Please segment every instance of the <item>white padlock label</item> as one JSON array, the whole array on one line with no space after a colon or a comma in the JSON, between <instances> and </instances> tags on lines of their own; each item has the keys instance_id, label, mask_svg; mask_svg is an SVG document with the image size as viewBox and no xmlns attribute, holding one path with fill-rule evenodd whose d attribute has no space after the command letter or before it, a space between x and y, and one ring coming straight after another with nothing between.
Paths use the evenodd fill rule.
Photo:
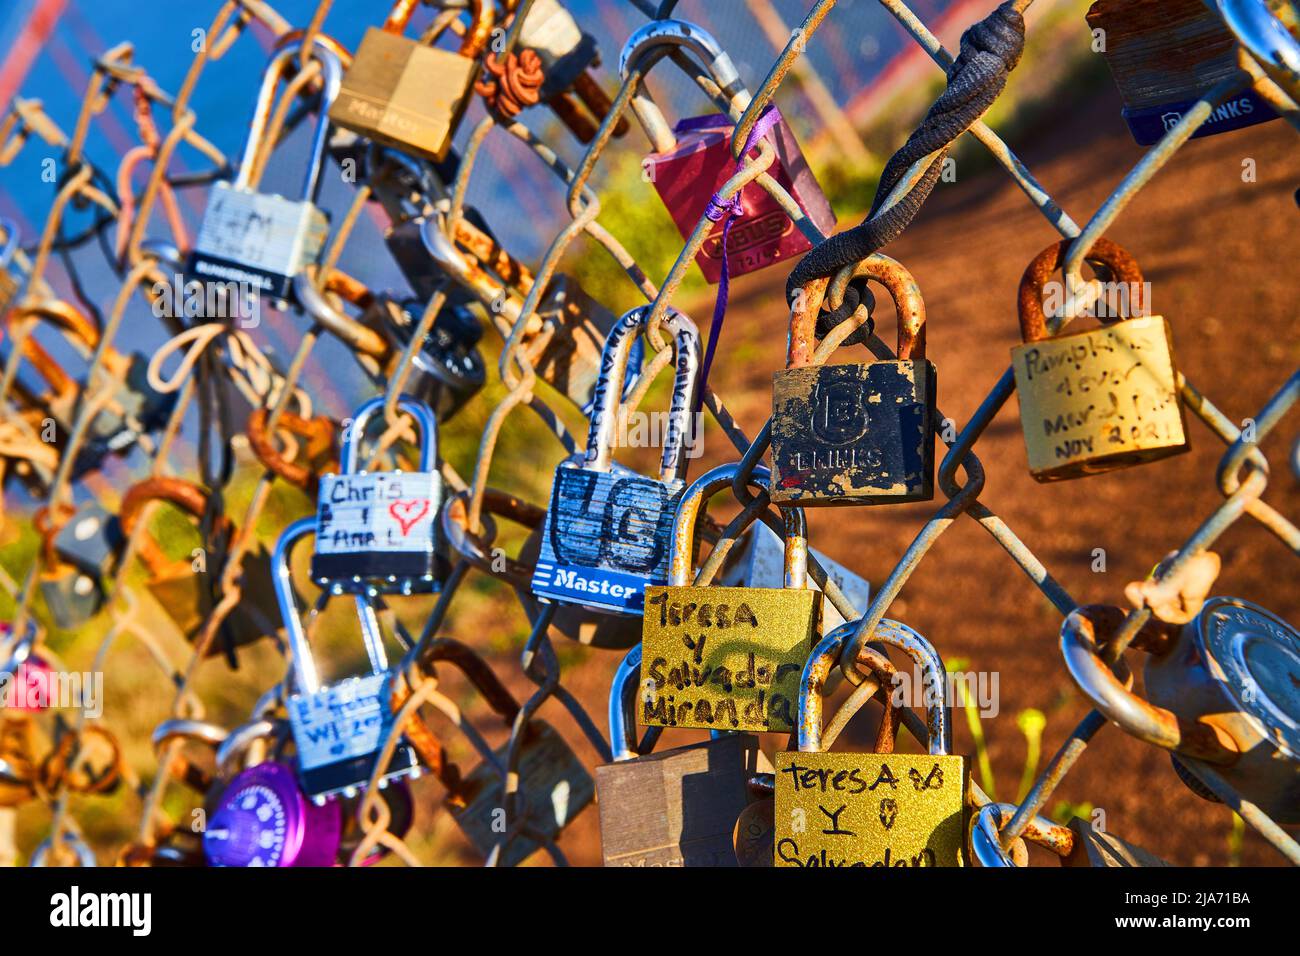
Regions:
<instances>
[{"instance_id":1,"label":"white padlock label","mask_svg":"<svg viewBox=\"0 0 1300 956\"><path fill-rule=\"evenodd\" d=\"M364 474L327 475L322 478L318 503L316 553L324 555L366 552L433 552L439 497L437 489L439 478L435 473L372 472Z\"/></svg>"},{"instance_id":2,"label":"white padlock label","mask_svg":"<svg viewBox=\"0 0 1300 956\"><path fill-rule=\"evenodd\" d=\"M288 709L300 765L305 770L372 753L378 749L387 711L380 699L386 675L376 674L347 680L335 685L326 687L314 694L290 697Z\"/></svg>"}]
</instances>

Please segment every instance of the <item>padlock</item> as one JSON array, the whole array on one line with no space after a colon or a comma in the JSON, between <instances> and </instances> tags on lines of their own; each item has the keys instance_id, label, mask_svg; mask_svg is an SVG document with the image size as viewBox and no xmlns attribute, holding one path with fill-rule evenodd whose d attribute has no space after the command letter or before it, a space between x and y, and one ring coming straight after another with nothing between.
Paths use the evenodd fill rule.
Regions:
<instances>
[{"instance_id":1,"label":"padlock","mask_svg":"<svg viewBox=\"0 0 1300 956\"><path fill-rule=\"evenodd\" d=\"M717 582L722 586L761 588L779 588L784 578L784 545L780 537L762 522L754 522L728 553L718 573ZM810 555L817 560L830 578L856 609L864 610L870 605L871 593L868 581L815 549L810 549ZM819 637L842 625L846 621L829 600L823 599ZM817 589L817 583L810 578L809 586Z\"/></svg>"},{"instance_id":2,"label":"padlock","mask_svg":"<svg viewBox=\"0 0 1300 956\"><path fill-rule=\"evenodd\" d=\"M641 648L632 647L616 672L609 699L609 729L614 762L595 768L596 793L600 817L603 863L608 866L737 866L732 834L738 817L749 803L748 779L760 770L758 740L754 735L725 733L701 743L657 753L638 754L634 737L636 698L641 667Z\"/></svg>"},{"instance_id":3,"label":"padlock","mask_svg":"<svg viewBox=\"0 0 1300 956\"><path fill-rule=\"evenodd\" d=\"M1061 628L1061 646L1070 675L1096 708L1128 733L1171 752L1188 772L1207 769L1282 825L1300 824L1300 632L1268 610L1238 598L1210 597L1191 621L1181 626L1151 620L1139 632L1132 645L1151 654L1143 668L1147 700L1137 697L1126 686L1127 669L1120 663L1118 676L1100 659L1101 647L1125 617L1120 609L1090 606L1071 612Z\"/></svg>"},{"instance_id":4,"label":"padlock","mask_svg":"<svg viewBox=\"0 0 1300 956\"><path fill-rule=\"evenodd\" d=\"M309 517L291 523L278 539L272 557L272 577L292 655L292 682L294 691L285 702L297 751L297 775L305 793L319 805L332 795L356 796L370 781L379 749L391 725L388 662L374 608L360 595L354 596L371 672L322 685L295 602L289 560L294 543L316 530L316 519ZM379 787L386 787L391 780L420 773L420 765L414 752L404 737L394 749L392 759L379 778Z\"/></svg>"},{"instance_id":5,"label":"padlock","mask_svg":"<svg viewBox=\"0 0 1300 956\"><path fill-rule=\"evenodd\" d=\"M491 38L495 6L488 0L470 0L470 24L457 53L425 45L402 35L416 6L414 0L397 0L382 28L369 27L345 75L338 97L328 113L332 123L378 142L435 161L443 159L467 107L481 54Z\"/></svg>"},{"instance_id":6,"label":"padlock","mask_svg":"<svg viewBox=\"0 0 1300 956\"><path fill-rule=\"evenodd\" d=\"M551 279L519 344L538 377L554 387L589 415L594 407L594 390L603 370L602 350L618 320L615 315L581 289L577 281L562 273ZM503 337L509 336L513 327L522 317L522 304L534 281L530 271L501 248L492 237L463 219L456 224L455 243L446 236L435 218L419 218L404 222L390 233L390 248L401 232L405 236L398 245L409 246L417 235L424 249L426 269L429 261L489 308L489 317ZM628 360L625 384L630 391L642 363L643 345L638 337Z\"/></svg>"},{"instance_id":7,"label":"padlock","mask_svg":"<svg viewBox=\"0 0 1300 956\"><path fill-rule=\"evenodd\" d=\"M304 795L291 768L282 763L268 762L243 770L229 783L203 834L203 847L208 864L217 867L320 867L333 865L338 858L343 821L340 801L332 799L318 805Z\"/></svg>"},{"instance_id":8,"label":"padlock","mask_svg":"<svg viewBox=\"0 0 1300 956\"><path fill-rule=\"evenodd\" d=\"M367 401L357 410L343 437L340 473L320 477L315 547L311 562L311 579L334 592L403 593L430 593L440 590L446 564L439 552L438 516L445 491L437 457L437 422L427 405L404 394L398 398L398 408L412 416L420 432L420 462L418 472L388 471L368 472L358 470L358 460L368 421L385 406L384 396Z\"/></svg>"},{"instance_id":9,"label":"padlock","mask_svg":"<svg viewBox=\"0 0 1300 956\"><path fill-rule=\"evenodd\" d=\"M469 307L465 293L452 289L419 348L414 352L403 390L428 405L439 422L446 422L483 388L486 381L486 364L477 346L482 337L482 324ZM386 375L391 379L409 344L425 305L414 299L400 300L382 295L376 297L361 321L384 336L393 352Z\"/></svg>"},{"instance_id":10,"label":"padlock","mask_svg":"<svg viewBox=\"0 0 1300 956\"><path fill-rule=\"evenodd\" d=\"M315 203L319 188L329 123L325 112L338 95L342 70L338 55L318 38L311 53L320 62L323 84L318 119L300 198L296 200L255 191L254 168L279 82L297 66L302 42L291 42L273 56L262 79L237 177L233 182L217 181L211 191L189 261L189 273L198 281L218 283L238 283L257 289L274 300L287 303L292 297L292 278L318 258L328 232L328 217Z\"/></svg>"},{"instance_id":11,"label":"padlock","mask_svg":"<svg viewBox=\"0 0 1300 956\"><path fill-rule=\"evenodd\" d=\"M538 92L539 99L548 105L582 143L589 143L594 139L598 126L609 113L612 103L592 72L600 60L595 38L581 28L571 13L555 0L533 0L520 31L519 46L532 50L538 55L544 78ZM624 135L629 127L626 120L620 117L613 132L616 137ZM584 113L575 102L575 97L588 112Z\"/></svg>"},{"instance_id":12,"label":"padlock","mask_svg":"<svg viewBox=\"0 0 1300 956\"><path fill-rule=\"evenodd\" d=\"M936 420L936 370L925 357L925 306L914 279L900 263L876 253L856 266L853 277L876 279L890 292L898 314L897 359L863 364L812 365L814 325L819 303L799 299L791 313L787 368L773 374L773 416L772 421L773 501L783 505L877 504L932 500L933 496L934 451Z\"/></svg>"},{"instance_id":13,"label":"padlock","mask_svg":"<svg viewBox=\"0 0 1300 956\"><path fill-rule=\"evenodd\" d=\"M777 866L811 867L826 866L959 866L963 864L964 822L967 783L964 757L951 754L951 731L946 670L940 657L928 641L903 624L885 619L878 624L871 640L903 650L921 671L927 712L928 754L922 755L891 753L834 753L822 751L822 692L828 675L857 629L858 621L844 625L821 640L803 672L799 700L798 752L777 752L775 790L775 853Z\"/></svg>"},{"instance_id":14,"label":"padlock","mask_svg":"<svg viewBox=\"0 0 1300 956\"><path fill-rule=\"evenodd\" d=\"M119 519L97 502L91 501L78 508L66 521L56 528L52 541L53 550L58 559L75 567L83 573L101 581L111 572L124 544Z\"/></svg>"},{"instance_id":15,"label":"padlock","mask_svg":"<svg viewBox=\"0 0 1300 956\"><path fill-rule=\"evenodd\" d=\"M1134 318L1103 317L1103 327L1049 337L1042 295L1049 277L1063 264L1070 241L1065 240L1042 251L1030 264L1021 279L1018 298L1022 344L1011 349L1012 361L1030 470L1036 481L1045 482L1075 478L1153 461L1188 450L1184 412L1180 400L1169 325L1162 316L1141 314L1148 304L1142 275L1134 259L1118 244L1101 237L1086 257L1110 270L1111 280L1105 287L1117 291L1099 311L1110 314L1112 300L1119 298L1117 312Z\"/></svg>"},{"instance_id":16,"label":"padlock","mask_svg":"<svg viewBox=\"0 0 1300 956\"><path fill-rule=\"evenodd\" d=\"M63 528L50 517L52 506L42 506L33 515L32 525L42 539L42 566L38 575L38 584L47 609L56 627L65 630L76 628L90 620L102 606L104 596L98 572L89 575L82 568L63 561L57 550L57 535ZM72 513L71 506L63 505L53 509L59 514L65 516Z\"/></svg>"},{"instance_id":17,"label":"padlock","mask_svg":"<svg viewBox=\"0 0 1300 956\"><path fill-rule=\"evenodd\" d=\"M1088 7L1087 24L1106 38L1102 50L1125 105L1121 113L1138 145L1153 145L1176 126L1201 97L1221 82L1236 76L1239 89L1220 102L1193 134L1193 138L1235 130L1276 119L1278 114L1252 87L1250 77L1237 66L1237 42L1219 14L1201 0L1099 0ZM1282 0L1258 4L1270 9L1288 29L1295 30L1296 13Z\"/></svg>"},{"instance_id":18,"label":"padlock","mask_svg":"<svg viewBox=\"0 0 1300 956\"><path fill-rule=\"evenodd\" d=\"M148 358L138 351L125 356L109 346L103 349L101 365L104 372L122 380L109 406L101 409L91 421L76 455L70 477L75 480L100 466L109 455L128 453L144 434L155 432L164 426L175 405L176 395L158 392L148 383ZM47 410L57 425L56 439L62 446L72 434L88 383L74 381L32 335L23 340L21 351L49 386L48 392L33 397L35 404ZM7 319L11 333L24 321L31 319L51 323L68 335L88 355L100 346L100 330L87 316L67 302L55 300L25 304L12 310Z\"/></svg>"},{"instance_id":19,"label":"padlock","mask_svg":"<svg viewBox=\"0 0 1300 956\"><path fill-rule=\"evenodd\" d=\"M519 817L503 842L503 810L506 804L504 784L510 745L505 744L494 752L471 725L467 724L455 704L439 693L430 701L463 731L484 760L463 779L454 767L442 777L449 790L444 802L458 826L479 853L497 866L517 866L557 838L563 829L595 798L592 777L564 739L546 722L533 718L524 729L515 772L520 799L516 811ZM490 667L466 645L447 637L433 640L419 662L422 671L432 674L437 663L447 662L461 671L505 725L514 729L521 708Z\"/></svg>"},{"instance_id":20,"label":"padlock","mask_svg":"<svg viewBox=\"0 0 1300 956\"><path fill-rule=\"evenodd\" d=\"M1029 820L1019 839L1055 852L1061 866L1070 867L1158 867L1169 866L1164 860L1108 832L1096 828L1090 822L1077 817L1062 825L1037 815ZM972 859L981 867L1007 868L1027 865L1027 854L1014 843L1008 849L1001 845L1000 830L1010 822L1017 809L1016 805L991 803L974 812L971 820L970 847Z\"/></svg>"},{"instance_id":21,"label":"padlock","mask_svg":"<svg viewBox=\"0 0 1300 956\"><path fill-rule=\"evenodd\" d=\"M658 480L613 468L612 453L622 422L621 408L626 363L634 340L643 333L648 305L628 311L611 333L602 356L603 375L597 384L585 455L581 462L565 461L557 468L532 585L533 593L543 601L559 601L620 614L638 615L642 612L645 586L667 582L673 515L684 486L687 446L693 439L691 417L699 384L700 343L695 325L682 313L671 310L662 324L673 336L675 378L670 409L660 436L662 451Z\"/></svg>"},{"instance_id":22,"label":"padlock","mask_svg":"<svg viewBox=\"0 0 1300 956\"><path fill-rule=\"evenodd\" d=\"M141 542L139 553L151 575L145 585L189 642L197 639L215 604L214 584L224 572L211 554L203 554L202 563L196 568L197 556L170 560L148 536ZM271 563L265 547L256 542L245 552L241 566L241 598L223 621L216 640L210 641L206 654L212 656L258 640L275 632L276 597L271 586ZM206 511L208 496L199 486L175 477L160 477L143 480L130 488L122 500L119 519L122 534L129 538L148 501L169 501L194 518L201 519ZM216 521L212 539L222 551L234 538L234 528L224 516Z\"/></svg>"},{"instance_id":23,"label":"padlock","mask_svg":"<svg viewBox=\"0 0 1300 956\"><path fill-rule=\"evenodd\" d=\"M731 486L740 466L733 464L716 467L695 481L683 494L675 518L668 586L647 587L642 632L641 724L727 731L794 731L799 675L812 648L822 594L807 587L807 536L803 511L794 507L785 511L786 552L784 589L758 589L703 586L704 582L691 583L694 529L704 503L713 494ZM764 489L770 477L765 468L754 468L753 483Z\"/></svg>"},{"instance_id":24,"label":"padlock","mask_svg":"<svg viewBox=\"0 0 1300 956\"><path fill-rule=\"evenodd\" d=\"M670 131L664 116L642 85L633 96L633 108L655 149L641 164L684 239L691 236L717 192L739 167L731 152L732 127L751 99L729 56L709 33L692 23L679 20L653 20L629 36L620 56L619 73L625 81L633 69L646 69L669 50L691 55L716 84L731 116L717 114L685 120ZM781 207L757 182L751 182L739 192L740 213L732 222L727 240L728 270L733 278L797 256L811 249L811 244ZM823 234L834 233L837 221L791 130L782 117L765 135L777 154L768 173L789 193ZM722 275L724 223L717 222L695 259L708 282L718 283Z\"/></svg>"},{"instance_id":25,"label":"padlock","mask_svg":"<svg viewBox=\"0 0 1300 956\"><path fill-rule=\"evenodd\" d=\"M15 269L14 257L18 250L21 234L17 223L10 219L0 217L0 230L3 234L3 241L0 245L0 318L2 318L16 298L22 286L21 278Z\"/></svg>"}]
</instances>

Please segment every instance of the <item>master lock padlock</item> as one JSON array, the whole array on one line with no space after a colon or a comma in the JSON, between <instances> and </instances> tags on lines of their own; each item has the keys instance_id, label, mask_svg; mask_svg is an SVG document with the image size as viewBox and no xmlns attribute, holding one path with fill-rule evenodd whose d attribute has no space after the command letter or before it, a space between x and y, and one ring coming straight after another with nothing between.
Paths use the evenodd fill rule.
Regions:
<instances>
[{"instance_id":1,"label":"master lock padlock","mask_svg":"<svg viewBox=\"0 0 1300 956\"><path fill-rule=\"evenodd\" d=\"M298 776L304 792L319 804L332 795L354 796L370 781L378 752L393 719L389 706L389 668L379 624L374 609L362 595L354 595L363 639L372 672L323 685L295 603L289 560L294 543L316 530L316 519L308 517L292 523L278 539L272 558L274 584L292 654L291 672L293 692L285 702L296 747ZM403 739L395 748L391 762L378 779L381 787L392 779L420 773L420 766L411 746Z\"/></svg>"},{"instance_id":2,"label":"master lock padlock","mask_svg":"<svg viewBox=\"0 0 1300 956\"><path fill-rule=\"evenodd\" d=\"M411 415L420 431L420 464L417 472L359 470L359 457L368 421L385 406L383 395L362 404L346 428L341 446L341 472L320 477L315 547L311 564L311 577L318 585L338 593L432 593L440 589L445 563L440 554L439 516L445 487L438 465L437 422L427 405L404 394L398 401L398 409Z\"/></svg>"},{"instance_id":3,"label":"master lock padlock","mask_svg":"<svg viewBox=\"0 0 1300 956\"><path fill-rule=\"evenodd\" d=\"M246 284L283 303L293 298L293 278L307 266L316 262L328 233L328 217L316 204L329 127L327 111L339 92L343 68L337 55L323 40L316 39L311 55L321 64L322 100L300 196L297 200L257 192L253 177L255 163L269 119L278 83L297 66L302 45L300 41L290 42L274 55L263 76L237 176L233 182L219 181L213 186L189 262L189 273L203 282Z\"/></svg>"},{"instance_id":4,"label":"master lock padlock","mask_svg":"<svg viewBox=\"0 0 1300 956\"><path fill-rule=\"evenodd\" d=\"M1185 772L1207 767L1281 825L1300 824L1300 633L1285 621L1256 604L1232 597L1211 597L1189 623L1179 626L1152 620L1140 630L1132 645L1150 653L1143 672L1148 700L1137 697L1124 685L1127 669L1120 663L1118 676L1100 659L1106 638L1124 621L1123 610L1092 605L1072 611L1061 628L1061 647L1072 678L1097 709L1131 735L1169 751Z\"/></svg>"},{"instance_id":5,"label":"master lock padlock","mask_svg":"<svg viewBox=\"0 0 1300 956\"><path fill-rule=\"evenodd\" d=\"M648 305L627 312L611 332L602 357L602 374L597 382L586 452L581 462L565 461L557 468L531 588L540 600L565 602L620 614L640 615L646 586L667 582L674 511L683 489L688 447L692 439L692 413L697 392L700 355L698 331L684 314L670 310L662 324L673 337L675 375L671 405L664 427L659 429L662 451L657 480L615 467L611 454L621 431L625 369L634 341L643 333Z\"/></svg>"}]
</instances>

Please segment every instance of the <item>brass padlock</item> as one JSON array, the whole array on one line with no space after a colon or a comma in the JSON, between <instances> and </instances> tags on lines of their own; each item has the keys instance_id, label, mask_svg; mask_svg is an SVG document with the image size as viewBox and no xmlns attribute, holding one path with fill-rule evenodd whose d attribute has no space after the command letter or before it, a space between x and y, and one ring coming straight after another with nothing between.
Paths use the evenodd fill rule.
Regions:
<instances>
[{"instance_id":1,"label":"brass padlock","mask_svg":"<svg viewBox=\"0 0 1300 956\"><path fill-rule=\"evenodd\" d=\"M463 730L484 761L462 779L455 770L441 775L449 790L444 802L461 830L481 855L496 866L517 866L557 838L562 830L594 799L594 785L591 776L563 738L547 723L534 718L525 729L513 777L523 798L516 807L517 821L505 819L505 781L508 771L509 744L493 751L446 697L437 694L430 701ZM447 662L461 670L505 724L513 728L519 713L518 703L487 664L466 645L448 638L435 639L419 663L426 670L440 662Z\"/></svg>"},{"instance_id":2,"label":"brass padlock","mask_svg":"<svg viewBox=\"0 0 1300 956\"><path fill-rule=\"evenodd\" d=\"M951 755L951 729L945 667L935 649L915 631L897 622L882 619L871 640L902 649L920 669L926 698L928 755L888 753L831 753L822 751L822 692L828 675L857 629L858 621L844 625L822 640L804 669L800 691L798 751L777 753L775 789L775 853L777 866L961 866L963 857L966 770L964 757Z\"/></svg>"},{"instance_id":3,"label":"brass padlock","mask_svg":"<svg viewBox=\"0 0 1300 956\"><path fill-rule=\"evenodd\" d=\"M444 158L467 106L479 65L478 60L491 38L495 7L490 0L470 0L471 22L457 53L425 45L402 35L416 6L415 0L397 0L382 28L369 27L342 81L340 93L328 112L332 123L376 141L437 162Z\"/></svg>"},{"instance_id":4,"label":"brass padlock","mask_svg":"<svg viewBox=\"0 0 1300 956\"><path fill-rule=\"evenodd\" d=\"M192 558L169 559L149 537L143 538L139 554L151 573L146 585L188 641L195 641L215 605L213 584L223 573L205 549L196 549ZM224 621L217 637L207 648L208 657L223 652L228 646L239 647L276 632L279 615L272 579L270 555L259 541L246 552L241 567L241 599ZM150 501L161 500L171 502L195 518L202 518L207 507L208 494L196 485L178 478L157 476L132 485L122 500L119 520L123 535L129 538L146 505ZM224 516L217 521L213 536L224 547L234 539L234 528Z\"/></svg>"},{"instance_id":5,"label":"brass padlock","mask_svg":"<svg viewBox=\"0 0 1300 956\"><path fill-rule=\"evenodd\" d=\"M807 587L807 528L802 509L786 509L786 586L780 589L730 588L691 584L695 526L706 499L732 485L740 465L718 466L695 481L684 493L677 509L673 533L668 586L647 586L643 622L640 724L732 731L793 731L797 725L795 711L799 675L812 648L822 594ZM761 488L767 486L767 469L755 468L752 481Z\"/></svg>"},{"instance_id":6,"label":"brass padlock","mask_svg":"<svg viewBox=\"0 0 1300 956\"><path fill-rule=\"evenodd\" d=\"M871 504L931 500L933 495L936 388L936 369L925 357L925 306L913 277L900 263L876 253L856 266L852 277L875 279L888 289L898 313L897 359L860 364L813 365L813 338L821 297L808 295L799 298L791 312L786 370L774 373L772 435L773 501L807 506L837 504Z\"/></svg>"},{"instance_id":7,"label":"brass padlock","mask_svg":"<svg viewBox=\"0 0 1300 956\"><path fill-rule=\"evenodd\" d=\"M1148 701L1135 696L1122 680L1128 671L1121 665L1119 677L1100 657L1101 647L1126 616L1120 609L1095 606L1076 608L1061 626L1061 646L1070 675L1096 708L1129 734L1174 753L1184 770L1199 776L1208 771L1282 825L1300 824L1300 632L1263 608L1235 597L1210 597L1185 626L1151 620L1137 633L1132 646L1150 653L1143 672Z\"/></svg>"},{"instance_id":8,"label":"brass padlock","mask_svg":"<svg viewBox=\"0 0 1300 956\"><path fill-rule=\"evenodd\" d=\"M1063 264L1071 241L1065 240L1042 251L1028 266L1018 287L1019 319L1024 344L1012 348L1012 361L1030 470L1036 481L1045 482L1081 477L1152 461L1188 450L1184 411L1180 400L1169 325L1162 316L1140 314L1147 305L1147 292L1139 267L1124 248L1101 237L1086 258L1109 269L1102 328L1049 337L1043 299L1047 279Z\"/></svg>"},{"instance_id":9,"label":"brass padlock","mask_svg":"<svg viewBox=\"0 0 1300 956\"><path fill-rule=\"evenodd\" d=\"M614 762L595 768L595 780L600 819L603 863L607 866L737 866L732 836L738 818L750 802L748 780L762 769L757 737L743 733L721 733L704 742L657 753L639 754L634 736L636 697L641 667L641 648L630 649L614 676L609 701L609 730Z\"/></svg>"}]
</instances>

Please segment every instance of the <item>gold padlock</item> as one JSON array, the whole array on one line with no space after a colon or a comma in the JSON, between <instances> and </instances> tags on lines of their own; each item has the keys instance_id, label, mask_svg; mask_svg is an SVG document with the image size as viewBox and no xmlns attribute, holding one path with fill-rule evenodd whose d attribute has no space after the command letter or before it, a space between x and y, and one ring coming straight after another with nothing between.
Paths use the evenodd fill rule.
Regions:
<instances>
[{"instance_id":1,"label":"gold padlock","mask_svg":"<svg viewBox=\"0 0 1300 956\"><path fill-rule=\"evenodd\" d=\"M206 555L200 565L188 558L171 561L150 538L145 537L139 548L141 557L151 574L145 585L170 616L187 640L195 640L212 611L213 595L209 589L212 576L220 573L219 569L209 565ZM275 633L278 609L272 582L271 559L264 546L257 542L245 554L241 570L242 597L224 623L232 637L233 646L241 646ZM129 537L146 504L155 500L170 501L195 518L202 518L207 505L207 494L198 486L178 478L159 477L144 480L131 487L122 500L119 520L123 535ZM234 540L234 529L224 517L219 519L214 535L226 542ZM219 634L206 650L209 656L222 652L226 646Z\"/></svg>"},{"instance_id":2,"label":"gold padlock","mask_svg":"<svg viewBox=\"0 0 1300 956\"><path fill-rule=\"evenodd\" d=\"M1111 279L1103 287L1114 292L1101 310L1103 327L1049 338L1042 296L1048 279L1063 264L1070 243L1067 239L1042 251L1028 266L1019 284L1019 318L1024 344L1012 348L1012 361L1030 470L1036 481L1047 482L1096 474L1162 458L1188 450L1184 414L1179 395L1168 322L1161 316L1140 314L1147 304L1145 284L1136 262L1121 246L1103 237L1094 244L1086 259L1109 268ZM1126 318L1119 322L1110 314L1118 296L1118 313Z\"/></svg>"},{"instance_id":3,"label":"gold padlock","mask_svg":"<svg viewBox=\"0 0 1300 956\"><path fill-rule=\"evenodd\" d=\"M491 37L495 7L489 0L470 0L471 22L457 53L422 44L403 35L418 0L397 0L382 28L369 27L342 81L341 91L328 112L331 122L380 143L439 162L446 155L457 127L467 107L479 66L478 60Z\"/></svg>"},{"instance_id":4,"label":"gold padlock","mask_svg":"<svg viewBox=\"0 0 1300 956\"><path fill-rule=\"evenodd\" d=\"M642 725L692 728L725 731L788 732L796 728L795 712L799 675L811 650L819 616L821 593L808 587L806 522L801 508L786 508L785 587L778 589L703 586L702 582L691 585L694 529L702 507L709 496L731 486L740 466L731 463L712 469L687 488L678 506L672 538L668 586L647 586L643 621L639 721ZM754 469L754 483L765 488L770 478L766 468Z\"/></svg>"},{"instance_id":5,"label":"gold padlock","mask_svg":"<svg viewBox=\"0 0 1300 956\"><path fill-rule=\"evenodd\" d=\"M951 754L951 727L944 664L934 648L915 631L897 622L882 619L871 639L902 649L922 671L927 716L928 754L922 755L887 753L830 753L822 751L822 690L832 667L838 660L846 642L853 638L858 622L842 625L821 641L803 672L799 703L798 750L776 754L774 827L776 865L794 867L843 866L962 866L966 785L965 758Z\"/></svg>"}]
</instances>

